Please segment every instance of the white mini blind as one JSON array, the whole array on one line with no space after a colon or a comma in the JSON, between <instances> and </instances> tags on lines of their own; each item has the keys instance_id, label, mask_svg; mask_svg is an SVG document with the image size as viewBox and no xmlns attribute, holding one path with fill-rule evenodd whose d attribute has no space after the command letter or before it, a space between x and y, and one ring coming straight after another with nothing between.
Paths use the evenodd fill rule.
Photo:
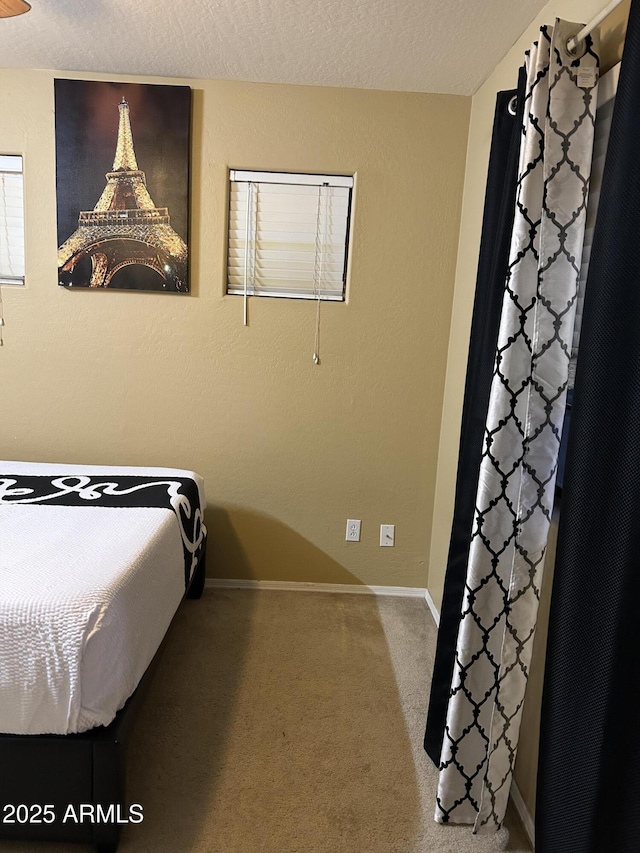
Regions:
<instances>
[{"instance_id":1,"label":"white mini blind","mask_svg":"<svg viewBox=\"0 0 640 853\"><path fill-rule=\"evenodd\" d=\"M0 155L0 284L23 284L25 272L24 229L24 210L22 157L18 155Z\"/></svg>"},{"instance_id":2,"label":"white mini blind","mask_svg":"<svg viewBox=\"0 0 640 853\"><path fill-rule=\"evenodd\" d=\"M344 301L347 264L347 252L353 177L259 172L232 170L231 174L228 258L228 293Z\"/></svg>"}]
</instances>

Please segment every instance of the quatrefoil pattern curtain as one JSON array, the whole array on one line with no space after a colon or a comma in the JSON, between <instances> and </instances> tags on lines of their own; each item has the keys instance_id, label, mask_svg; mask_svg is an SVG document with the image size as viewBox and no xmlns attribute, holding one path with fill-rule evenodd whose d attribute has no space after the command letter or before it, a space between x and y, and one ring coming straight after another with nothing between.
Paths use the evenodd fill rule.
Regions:
<instances>
[{"instance_id":1,"label":"quatrefoil pattern curtain","mask_svg":"<svg viewBox=\"0 0 640 853\"><path fill-rule=\"evenodd\" d=\"M473 823L475 832L495 832L503 821L511 783L538 608L540 584L554 496L555 477L564 411L589 184L595 118L598 59L590 39L583 57L569 55L565 44L582 26L558 20L553 28L544 27L525 59L526 85L514 220L484 436L471 537L443 737L435 819L440 822Z\"/></svg>"}]
</instances>

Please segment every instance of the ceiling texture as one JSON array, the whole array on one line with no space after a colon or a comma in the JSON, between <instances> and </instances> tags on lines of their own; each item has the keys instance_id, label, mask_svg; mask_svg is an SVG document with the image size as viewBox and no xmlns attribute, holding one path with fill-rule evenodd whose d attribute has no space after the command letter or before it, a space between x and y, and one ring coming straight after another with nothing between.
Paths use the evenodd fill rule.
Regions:
<instances>
[{"instance_id":1,"label":"ceiling texture","mask_svg":"<svg viewBox=\"0 0 640 853\"><path fill-rule=\"evenodd\" d=\"M49 69L149 76L217 79L472 95L544 5L547 0L30 0L33 10L19 17L0 20L0 67Z\"/></svg>"}]
</instances>

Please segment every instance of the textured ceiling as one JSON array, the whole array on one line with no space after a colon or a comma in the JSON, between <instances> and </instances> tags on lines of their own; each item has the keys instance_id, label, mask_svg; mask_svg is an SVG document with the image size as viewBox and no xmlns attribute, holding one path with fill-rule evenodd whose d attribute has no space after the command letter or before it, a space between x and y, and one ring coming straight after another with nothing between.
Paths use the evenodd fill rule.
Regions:
<instances>
[{"instance_id":1,"label":"textured ceiling","mask_svg":"<svg viewBox=\"0 0 640 853\"><path fill-rule=\"evenodd\" d=\"M543 6L546 0L210 0L30 0L33 9L22 17L0 20L0 66L156 76L220 79L447 93L472 95Z\"/></svg>"}]
</instances>

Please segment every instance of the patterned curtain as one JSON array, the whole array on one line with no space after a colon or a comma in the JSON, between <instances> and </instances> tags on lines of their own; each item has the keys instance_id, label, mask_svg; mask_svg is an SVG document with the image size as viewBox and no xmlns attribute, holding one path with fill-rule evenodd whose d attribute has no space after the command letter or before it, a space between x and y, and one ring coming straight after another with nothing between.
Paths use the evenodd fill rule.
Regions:
<instances>
[{"instance_id":1,"label":"patterned curtain","mask_svg":"<svg viewBox=\"0 0 640 853\"><path fill-rule=\"evenodd\" d=\"M543 27L525 62L527 76L515 215L486 425L466 579L440 763L440 773L435 820L441 822L474 823L474 832L495 832L503 821L510 789L538 607L540 584L554 495L555 476L564 411L591 162L595 118L598 59L590 39L582 56L570 56L565 45L582 25L557 20L553 28Z\"/></svg>"},{"instance_id":2,"label":"patterned curtain","mask_svg":"<svg viewBox=\"0 0 640 853\"><path fill-rule=\"evenodd\" d=\"M454 508L440 616L440 625L431 682L428 716L423 747L437 767L440 760L464 592L482 451L482 444L488 409L504 288L508 267L511 236L513 230L526 77L524 67L519 71L518 88L497 93L491 145L467 364L458 457Z\"/></svg>"}]
</instances>

